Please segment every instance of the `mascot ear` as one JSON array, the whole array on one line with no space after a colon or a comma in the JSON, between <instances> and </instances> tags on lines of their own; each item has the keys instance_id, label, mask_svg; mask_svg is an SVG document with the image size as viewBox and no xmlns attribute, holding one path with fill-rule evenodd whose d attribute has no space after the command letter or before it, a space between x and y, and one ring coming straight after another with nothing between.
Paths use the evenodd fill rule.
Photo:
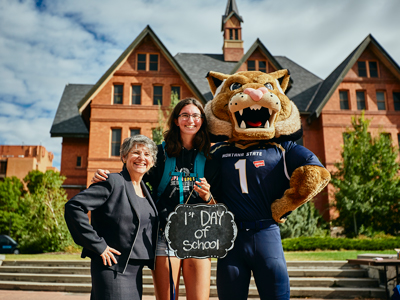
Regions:
<instances>
[{"instance_id":1,"label":"mascot ear","mask_svg":"<svg viewBox=\"0 0 400 300\"><path fill-rule=\"evenodd\" d=\"M215 96L216 92L219 87L222 87L222 85L225 79L226 79L230 76L222 73L210 71L207 75L206 77L208 81L210 89L213 95Z\"/></svg>"},{"instance_id":2,"label":"mascot ear","mask_svg":"<svg viewBox=\"0 0 400 300\"><path fill-rule=\"evenodd\" d=\"M288 86L290 77L290 73L289 70L285 69L282 70L280 70L269 74L277 78L279 84L281 88L283 93L285 92Z\"/></svg>"}]
</instances>

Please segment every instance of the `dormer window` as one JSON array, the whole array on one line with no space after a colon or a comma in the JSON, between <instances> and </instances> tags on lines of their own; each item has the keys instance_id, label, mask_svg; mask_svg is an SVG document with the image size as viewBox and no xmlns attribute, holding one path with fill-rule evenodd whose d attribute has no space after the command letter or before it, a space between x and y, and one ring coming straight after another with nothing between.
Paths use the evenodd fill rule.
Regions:
<instances>
[{"instance_id":1,"label":"dormer window","mask_svg":"<svg viewBox=\"0 0 400 300\"><path fill-rule=\"evenodd\" d=\"M140 53L138 54L137 55L137 70L140 71L159 71L159 56L158 54Z\"/></svg>"},{"instance_id":2,"label":"dormer window","mask_svg":"<svg viewBox=\"0 0 400 300\"><path fill-rule=\"evenodd\" d=\"M247 63L247 71L258 71L267 73L267 61L263 60L248 60Z\"/></svg>"},{"instance_id":3,"label":"dormer window","mask_svg":"<svg viewBox=\"0 0 400 300\"><path fill-rule=\"evenodd\" d=\"M359 61L357 62L358 70L358 76L360 77L379 78L378 63L377 61Z\"/></svg>"}]
</instances>

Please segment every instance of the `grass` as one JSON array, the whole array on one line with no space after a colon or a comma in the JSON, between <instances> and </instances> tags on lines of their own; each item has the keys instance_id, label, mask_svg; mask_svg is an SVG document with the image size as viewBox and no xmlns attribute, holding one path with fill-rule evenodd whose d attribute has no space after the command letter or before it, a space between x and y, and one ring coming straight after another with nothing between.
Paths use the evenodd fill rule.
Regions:
<instances>
[{"instance_id":1,"label":"grass","mask_svg":"<svg viewBox=\"0 0 400 300\"><path fill-rule=\"evenodd\" d=\"M285 252L285 256L287 261L322 261L339 260L356 259L358 254L368 254L372 253L378 256L382 254L391 254L393 255L397 253L393 250L377 251L368 251L346 250L339 251L289 251ZM80 260L80 254L50 253L46 253L44 254L22 254L16 255L10 254L6 254L6 260ZM87 257L86 260L90 260Z\"/></svg>"},{"instance_id":2,"label":"grass","mask_svg":"<svg viewBox=\"0 0 400 300\"><path fill-rule=\"evenodd\" d=\"M321 261L340 260L344 261L348 259L356 259L358 254L370 254L372 253L378 256L384 254L389 254L394 255L397 253L393 250L373 251L344 250L338 251L299 251L301 252L293 251L289 251L285 252L285 257L287 261Z\"/></svg>"}]
</instances>

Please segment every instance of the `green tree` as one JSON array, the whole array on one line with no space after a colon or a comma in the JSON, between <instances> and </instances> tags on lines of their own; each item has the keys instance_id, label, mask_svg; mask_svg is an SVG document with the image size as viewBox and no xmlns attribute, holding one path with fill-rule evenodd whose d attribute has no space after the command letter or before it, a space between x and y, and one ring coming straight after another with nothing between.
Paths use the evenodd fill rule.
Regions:
<instances>
[{"instance_id":1,"label":"green tree","mask_svg":"<svg viewBox=\"0 0 400 300\"><path fill-rule=\"evenodd\" d=\"M336 207L340 215L334 223L344 227L345 234L350 237L361 234L372 236L379 231L394 235L399 233L400 227L400 206L399 202L400 194L399 165L396 161L398 154L398 149L393 148L390 136L382 133L377 138L372 138L368 131L370 120L364 118L364 111L360 117L352 117L352 129L348 129L344 136L345 140L342 153L342 161L335 164L337 171L332 174L332 183L335 188Z\"/></svg>"},{"instance_id":2,"label":"green tree","mask_svg":"<svg viewBox=\"0 0 400 300\"><path fill-rule=\"evenodd\" d=\"M327 236L329 229L329 225L323 218L319 213L312 201L309 201L295 210L288 216L287 220L283 224L279 224L282 239L289 238L301 237L308 236L306 237L317 236Z\"/></svg>"},{"instance_id":3,"label":"green tree","mask_svg":"<svg viewBox=\"0 0 400 300\"><path fill-rule=\"evenodd\" d=\"M28 208L25 201L23 201L24 189L24 185L18 178L13 176L14 177L6 177L4 181L0 182L0 233L6 234L18 241L20 237L24 234L25 230L25 222L24 215L28 212Z\"/></svg>"},{"instance_id":4,"label":"green tree","mask_svg":"<svg viewBox=\"0 0 400 300\"><path fill-rule=\"evenodd\" d=\"M174 108L179 101L178 95L176 92L172 92L171 95L171 101L169 106L167 110L164 112L161 107L160 102L158 102L158 125L152 132L153 141L157 144L161 144L163 140L163 134L165 130L165 126L166 122L165 120L169 120L168 119Z\"/></svg>"},{"instance_id":5,"label":"green tree","mask_svg":"<svg viewBox=\"0 0 400 300\"><path fill-rule=\"evenodd\" d=\"M22 251L31 253L48 252L62 251L68 246L74 244L64 221L64 205L67 201L67 196L65 191L61 186L65 179L65 177L54 171L47 171L43 173L39 171L31 171L24 179L28 187L29 191L24 197L25 202L29 207L29 211L25 214L27 231L22 237L20 242Z\"/></svg>"}]
</instances>

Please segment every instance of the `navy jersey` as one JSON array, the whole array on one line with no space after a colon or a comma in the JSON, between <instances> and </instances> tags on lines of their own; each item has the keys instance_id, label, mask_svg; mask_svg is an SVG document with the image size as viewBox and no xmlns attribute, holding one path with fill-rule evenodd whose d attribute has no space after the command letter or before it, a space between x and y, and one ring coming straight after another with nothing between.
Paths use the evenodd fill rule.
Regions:
<instances>
[{"instance_id":1,"label":"navy jersey","mask_svg":"<svg viewBox=\"0 0 400 300\"><path fill-rule=\"evenodd\" d=\"M308 165L315 165L323 167L317 157L309 150L293 142L285 142L280 145L285 151L284 156L282 150L276 145L266 143L262 144L250 145L243 149L241 145L225 143L219 143L213 146L212 151L212 162L218 165L220 173L220 183L221 189L219 189L217 201L224 203L235 216L235 219L239 221L251 221L272 218L271 205L275 200L281 198L290 185L290 177L295 169L301 166Z\"/></svg>"}]
</instances>

